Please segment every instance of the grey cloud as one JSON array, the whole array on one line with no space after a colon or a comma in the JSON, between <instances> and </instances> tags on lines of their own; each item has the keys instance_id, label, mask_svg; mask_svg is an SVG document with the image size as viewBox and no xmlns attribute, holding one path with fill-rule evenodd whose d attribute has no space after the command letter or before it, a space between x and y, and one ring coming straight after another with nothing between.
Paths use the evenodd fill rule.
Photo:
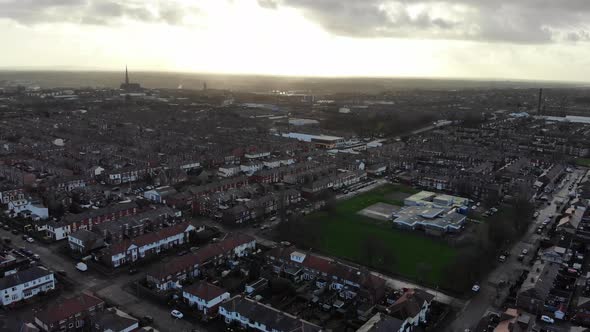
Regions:
<instances>
[{"instance_id":1,"label":"grey cloud","mask_svg":"<svg viewBox=\"0 0 590 332\"><path fill-rule=\"evenodd\" d=\"M162 22L170 24L180 24L183 20L186 12L197 13L198 9L194 7L189 8L181 5L174 1L166 0L159 0L155 2L136 0L0 0L0 19L10 19L22 24L28 25L40 23L47 23L62 22L101 25L110 24L119 19L125 18L147 22Z\"/></svg>"},{"instance_id":2,"label":"grey cloud","mask_svg":"<svg viewBox=\"0 0 590 332\"><path fill-rule=\"evenodd\" d=\"M315 22L331 33L342 36L367 37L432 38L519 43L548 43L562 40L579 41L589 40L579 30L590 25L590 0L569 0L565 1L547 0L361 0L258 0L259 5L265 8L277 8L282 7L299 9L307 19ZM420 5L420 11L416 14L416 5ZM440 14L441 7L445 13ZM410 15L413 6L414 12Z\"/></svg>"},{"instance_id":3,"label":"grey cloud","mask_svg":"<svg viewBox=\"0 0 590 332\"><path fill-rule=\"evenodd\" d=\"M581 30L579 31L569 32L565 35L564 39L571 42L590 41L590 31Z\"/></svg>"}]
</instances>

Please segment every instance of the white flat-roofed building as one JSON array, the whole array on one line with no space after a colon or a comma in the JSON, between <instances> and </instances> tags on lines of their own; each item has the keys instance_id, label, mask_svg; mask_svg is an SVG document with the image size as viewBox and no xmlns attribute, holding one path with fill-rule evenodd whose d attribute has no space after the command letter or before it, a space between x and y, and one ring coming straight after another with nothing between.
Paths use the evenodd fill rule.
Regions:
<instances>
[{"instance_id":1,"label":"white flat-roofed building","mask_svg":"<svg viewBox=\"0 0 590 332\"><path fill-rule=\"evenodd\" d=\"M416 229L421 229L444 233L451 232L459 232L466 220L466 216L456 212L454 208L446 208L448 209L422 206L410 206L402 209L394 214L393 224L397 227L415 230Z\"/></svg>"}]
</instances>

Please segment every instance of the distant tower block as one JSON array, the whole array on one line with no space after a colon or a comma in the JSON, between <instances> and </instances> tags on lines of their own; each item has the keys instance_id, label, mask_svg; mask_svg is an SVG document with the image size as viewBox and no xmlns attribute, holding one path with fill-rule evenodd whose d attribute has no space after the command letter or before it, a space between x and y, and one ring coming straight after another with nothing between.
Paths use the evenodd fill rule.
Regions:
<instances>
[{"instance_id":1,"label":"distant tower block","mask_svg":"<svg viewBox=\"0 0 590 332\"><path fill-rule=\"evenodd\" d=\"M203 84L203 91L206 91L207 89L207 84L205 81Z\"/></svg>"}]
</instances>

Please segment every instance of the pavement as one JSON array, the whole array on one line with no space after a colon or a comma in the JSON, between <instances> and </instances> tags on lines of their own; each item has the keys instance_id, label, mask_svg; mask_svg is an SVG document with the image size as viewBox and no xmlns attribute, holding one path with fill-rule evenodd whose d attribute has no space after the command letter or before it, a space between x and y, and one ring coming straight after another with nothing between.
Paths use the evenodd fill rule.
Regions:
<instances>
[{"instance_id":1,"label":"pavement","mask_svg":"<svg viewBox=\"0 0 590 332\"><path fill-rule=\"evenodd\" d=\"M132 276L125 272L112 276L106 276L90 269L86 272L80 272L75 267L75 261L59 252L59 248L66 244L63 241L49 245L41 243L28 243L22 239L22 234L16 235L2 229L0 233L0 237L10 237L14 248L24 247L41 256L40 263L50 269L56 271L62 270L66 272L68 280L72 281L74 289L66 289L60 296L70 297L85 291L92 292L109 303L116 305L120 309L138 318L145 316L151 316L154 320L153 326L161 331L180 332L189 331L210 331L205 327L194 324L184 319L179 320L172 317L169 312L173 309L165 304L157 304L126 291L122 288L132 281L142 277L142 272L146 270L145 266L140 267L140 272ZM26 306L21 309L10 313L20 317L30 316L31 308Z\"/></svg>"},{"instance_id":2,"label":"pavement","mask_svg":"<svg viewBox=\"0 0 590 332\"><path fill-rule=\"evenodd\" d=\"M467 329L473 329L484 315L487 311L499 312L500 310L497 296L498 292L497 282L503 280L509 283L514 283L523 269L530 268L526 264L532 257L531 248L535 247L537 242L541 239L542 235L537 234L536 230L543 221L553 215L553 223L557 217L556 208L557 206L556 201L563 199L567 200L569 192L568 188L570 184L577 182L586 175L586 169L577 169L572 174L570 180L566 182L564 186L556 190L551 198L550 204L544 206L539 210L539 215L530 226L523 238L511 248L509 258L503 263L498 263L497 267L490 273L485 281L480 284L481 288L464 306L455 319L446 330L449 332L463 332ZM522 262L517 261L518 256L524 248L529 249L528 257Z\"/></svg>"}]
</instances>

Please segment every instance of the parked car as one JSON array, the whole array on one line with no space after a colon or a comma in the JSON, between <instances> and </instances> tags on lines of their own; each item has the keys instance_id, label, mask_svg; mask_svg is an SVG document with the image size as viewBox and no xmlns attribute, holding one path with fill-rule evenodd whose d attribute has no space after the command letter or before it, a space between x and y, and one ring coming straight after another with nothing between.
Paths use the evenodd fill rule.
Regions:
<instances>
[{"instance_id":1,"label":"parked car","mask_svg":"<svg viewBox=\"0 0 590 332\"><path fill-rule=\"evenodd\" d=\"M189 251L185 250L179 252L178 251L177 256L183 256L189 253Z\"/></svg>"},{"instance_id":2,"label":"parked car","mask_svg":"<svg viewBox=\"0 0 590 332\"><path fill-rule=\"evenodd\" d=\"M498 258L499 262L500 262L502 263L506 261L506 256L504 255L499 256L499 260Z\"/></svg>"},{"instance_id":3,"label":"parked car","mask_svg":"<svg viewBox=\"0 0 590 332\"><path fill-rule=\"evenodd\" d=\"M17 229L13 229L12 232L12 234L17 235L19 234L19 231Z\"/></svg>"},{"instance_id":4,"label":"parked car","mask_svg":"<svg viewBox=\"0 0 590 332\"><path fill-rule=\"evenodd\" d=\"M183 313L177 310L172 310L171 312L171 316L178 319L182 319L183 317Z\"/></svg>"},{"instance_id":5,"label":"parked car","mask_svg":"<svg viewBox=\"0 0 590 332\"><path fill-rule=\"evenodd\" d=\"M527 255L528 253L528 248L527 250L526 248L522 250L521 254L523 255Z\"/></svg>"},{"instance_id":6,"label":"parked car","mask_svg":"<svg viewBox=\"0 0 590 332\"><path fill-rule=\"evenodd\" d=\"M153 320L152 316L144 316L140 319L139 324L140 322L140 326L147 326L153 323L154 322L154 318Z\"/></svg>"},{"instance_id":7,"label":"parked car","mask_svg":"<svg viewBox=\"0 0 590 332\"><path fill-rule=\"evenodd\" d=\"M478 284L474 284L476 285L473 285L472 290L474 292L478 292L480 290L480 286Z\"/></svg>"},{"instance_id":8,"label":"parked car","mask_svg":"<svg viewBox=\"0 0 590 332\"><path fill-rule=\"evenodd\" d=\"M78 263L77 263L75 267L76 267L76 269L82 272L86 272L88 269L87 265L85 263L81 262L80 262Z\"/></svg>"},{"instance_id":9,"label":"parked car","mask_svg":"<svg viewBox=\"0 0 590 332\"><path fill-rule=\"evenodd\" d=\"M3 229L9 231L7 230L11 230L10 229L9 225L5 225L4 224Z\"/></svg>"},{"instance_id":10,"label":"parked car","mask_svg":"<svg viewBox=\"0 0 590 332\"><path fill-rule=\"evenodd\" d=\"M525 256L526 255L520 254L517 259L519 260L517 261L523 261Z\"/></svg>"},{"instance_id":11,"label":"parked car","mask_svg":"<svg viewBox=\"0 0 590 332\"><path fill-rule=\"evenodd\" d=\"M554 324L554 319L548 316L544 315L542 315L541 318L542 321L550 324Z\"/></svg>"},{"instance_id":12,"label":"parked car","mask_svg":"<svg viewBox=\"0 0 590 332\"><path fill-rule=\"evenodd\" d=\"M33 257L34 260L40 260L41 259L40 255L36 254L34 254Z\"/></svg>"},{"instance_id":13,"label":"parked car","mask_svg":"<svg viewBox=\"0 0 590 332\"><path fill-rule=\"evenodd\" d=\"M137 273L138 273L138 269L136 268L130 268L128 272L130 274L128 275L133 275Z\"/></svg>"},{"instance_id":14,"label":"parked car","mask_svg":"<svg viewBox=\"0 0 590 332\"><path fill-rule=\"evenodd\" d=\"M23 240L27 240L28 239L28 235L24 234L22 237Z\"/></svg>"},{"instance_id":15,"label":"parked car","mask_svg":"<svg viewBox=\"0 0 590 332\"><path fill-rule=\"evenodd\" d=\"M33 243L34 241L34 239L30 237L27 237L26 241L29 243Z\"/></svg>"}]
</instances>

